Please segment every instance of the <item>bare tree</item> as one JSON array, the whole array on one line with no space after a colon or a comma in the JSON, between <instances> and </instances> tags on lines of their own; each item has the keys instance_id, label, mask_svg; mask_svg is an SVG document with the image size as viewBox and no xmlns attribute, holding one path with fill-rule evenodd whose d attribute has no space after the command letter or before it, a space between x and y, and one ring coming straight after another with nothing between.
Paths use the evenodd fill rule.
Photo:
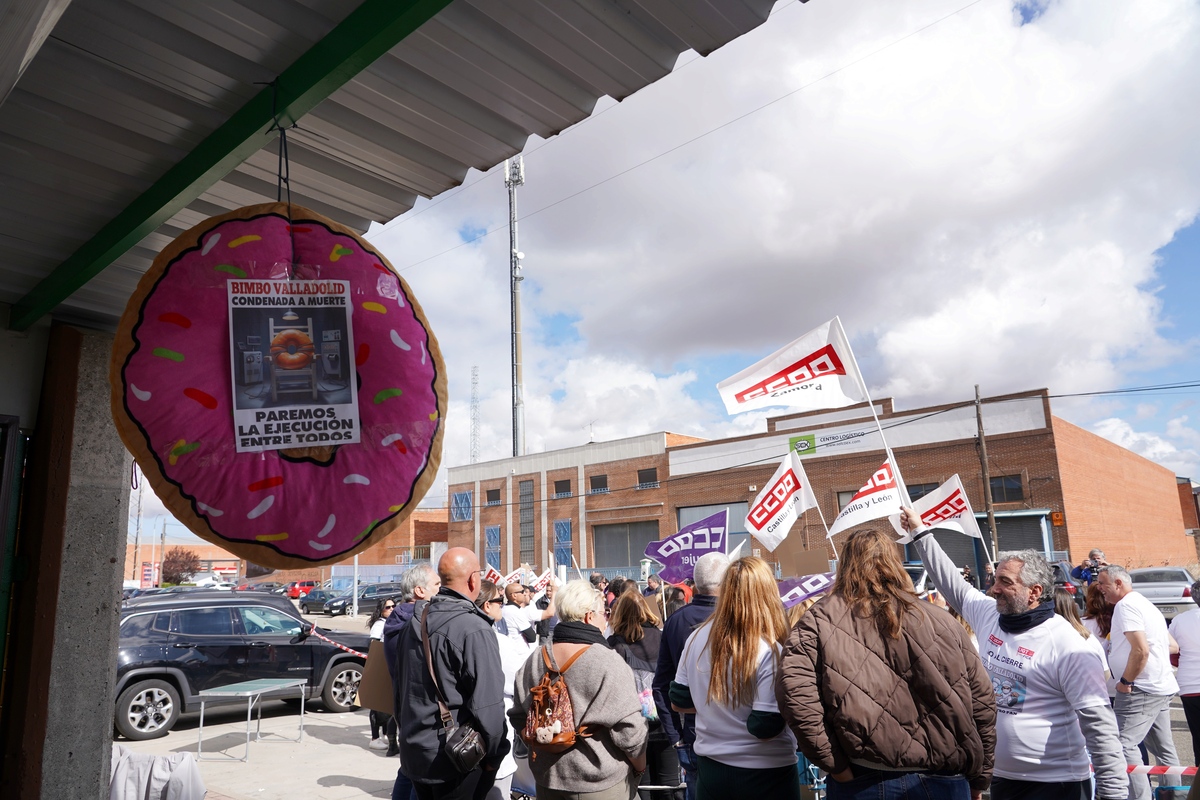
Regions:
<instances>
[{"instance_id":1,"label":"bare tree","mask_svg":"<svg viewBox=\"0 0 1200 800\"><path fill-rule=\"evenodd\" d=\"M199 557L195 551L179 547L174 547L166 552L162 565L162 579L163 583L179 584L189 579L199 571L200 565Z\"/></svg>"}]
</instances>

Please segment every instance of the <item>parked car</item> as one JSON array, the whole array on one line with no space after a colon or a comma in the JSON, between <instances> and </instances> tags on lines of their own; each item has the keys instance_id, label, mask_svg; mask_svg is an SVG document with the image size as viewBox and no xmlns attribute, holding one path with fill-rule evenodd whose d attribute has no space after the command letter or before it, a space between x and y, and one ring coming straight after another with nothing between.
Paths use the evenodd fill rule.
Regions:
<instances>
[{"instance_id":1,"label":"parked car","mask_svg":"<svg viewBox=\"0 0 1200 800\"><path fill-rule=\"evenodd\" d=\"M317 633L362 654L370 646L368 633L322 630L299 618L291 601L271 594L201 591L129 602L121 609L114 723L117 732L133 741L165 737L183 712L199 709L199 691L258 678L306 677L305 698L318 698L331 712L351 711L365 660L317 637ZM293 688L282 695L285 699L298 696Z\"/></svg>"},{"instance_id":2,"label":"parked car","mask_svg":"<svg viewBox=\"0 0 1200 800\"><path fill-rule=\"evenodd\" d=\"M1195 607L1191 592L1191 586L1194 580L1189 571L1181 567L1164 566L1134 569L1129 571L1133 584L1132 588L1142 594L1154 604L1168 621L1181 614Z\"/></svg>"},{"instance_id":3,"label":"parked car","mask_svg":"<svg viewBox=\"0 0 1200 800\"><path fill-rule=\"evenodd\" d=\"M154 597L173 596L184 593L196 591L198 587L192 586L174 586L170 587L154 587L132 591L125 602L130 602Z\"/></svg>"},{"instance_id":4,"label":"parked car","mask_svg":"<svg viewBox=\"0 0 1200 800\"><path fill-rule=\"evenodd\" d=\"M312 591L317 585L317 581L300 581L289 583L286 590L287 596L292 599L298 599Z\"/></svg>"},{"instance_id":5,"label":"parked car","mask_svg":"<svg viewBox=\"0 0 1200 800\"><path fill-rule=\"evenodd\" d=\"M1086 601L1086 584L1082 581L1076 579L1071 576L1072 565L1066 561L1057 561L1050 564L1054 575L1055 587L1064 589L1069 592L1082 615L1085 609Z\"/></svg>"},{"instance_id":6,"label":"parked car","mask_svg":"<svg viewBox=\"0 0 1200 800\"><path fill-rule=\"evenodd\" d=\"M323 589L314 589L299 599L298 604L302 613L307 614L314 614L323 612L325 603L334 598L332 593Z\"/></svg>"},{"instance_id":7,"label":"parked car","mask_svg":"<svg viewBox=\"0 0 1200 800\"><path fill-rule=\"evenodd\" d=\"M236 587L240 591L252 591L268 593L275 593L284 585L276 582L268 582L252 583L248 582Z\"/></svg>"},{"instance_id":8,"label":"parked car","mask_svg":"<svg viewBox=\"0 0 1200 800\"><path fill-rule=\"evenodd\" d=\"M383 583L360 587L358 604L360 613L372 613L378 600L391 598L398 601L402 595L399 584L391 583ZM352 593L346 593L326 602L323 607L323 611L326 615L333 616L350 613L352 597Z\"/></svg>"},{"instance_id":9,"label":"parked car","mask_svg":"<svg viewBox=\"0 0 1200 800\"><path fill-rule=\"evenodd\" d=\"M929 581L927 571L921 562L905 562L904 567L913 583L915 591L918 595L923 597L929 590L933 589L932 583Z\"/></svg>"}]
</instances>

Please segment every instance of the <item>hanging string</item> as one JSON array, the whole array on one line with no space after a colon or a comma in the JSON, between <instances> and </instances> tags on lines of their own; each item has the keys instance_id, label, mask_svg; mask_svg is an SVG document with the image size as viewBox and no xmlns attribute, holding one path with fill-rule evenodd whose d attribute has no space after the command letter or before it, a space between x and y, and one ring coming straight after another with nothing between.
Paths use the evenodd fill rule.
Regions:
<instances>
[{"instance_id":1,"label":"hanging string","mask_svg":"<svg viewBox=\"0 0 1200 800\"><path fill-rule=\"evenodd\" d=\"M294 122L287 126L281 124L278 108L278 78L264 84L272 88L272 123L267 133L278 131L279 137L277 167L277 203L282 203L285 186L287 197L287 214L289 235L291 242L291 254L288 265L288 280L295 280L296 252L290 180L290 163L288 155L287 130L299 127Z\"/></svg>"}]
</instances>

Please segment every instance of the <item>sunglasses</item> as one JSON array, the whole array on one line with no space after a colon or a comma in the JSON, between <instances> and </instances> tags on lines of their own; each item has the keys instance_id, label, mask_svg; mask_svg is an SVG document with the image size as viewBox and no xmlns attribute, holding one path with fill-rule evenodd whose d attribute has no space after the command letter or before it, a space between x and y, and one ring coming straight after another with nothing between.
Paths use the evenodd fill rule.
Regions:
<instances>
[{"instance_id":1,"label":"sunglasses","mask_svg":"<svg viewBox=\"0 0 1200 800\"><path fill-rule=\"evenodd\" d=\"M387 604L383 606L383 610L390 610L395 608L395 604Z\"/></svg>"},{"instance_id":2,"label":"sunglasses","mask_svg":"<svg viewBox=\"0 0 1200 800\"><path fill-rule=\"evenodd\" d=\"M485 602L485 605L494 604L499 605L503 605L504 601L502 598L494 598Z\"/></svg>"}]
</instances>

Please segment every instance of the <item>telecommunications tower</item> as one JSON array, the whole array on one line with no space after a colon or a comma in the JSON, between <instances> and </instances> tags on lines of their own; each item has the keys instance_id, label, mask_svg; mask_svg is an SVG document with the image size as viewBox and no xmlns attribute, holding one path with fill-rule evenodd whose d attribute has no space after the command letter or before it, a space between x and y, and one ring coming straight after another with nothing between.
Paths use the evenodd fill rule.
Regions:
<instances>
[{"instance_id":1,"label":"telecommunications tower","mask_svg":"<svg viewBox=\"0 0 1200 800\"><path fill-rule=\"evenodd\" d=\"M523 254L518 250L517 229L516 187L524 184L524 172L522 156L505 161L505 184L508 189L509 202L511 327L512 391L512 429L514 457L524 454L525 446L521 351L520 305L521 261Z\"/></svg>"},{"instance_id":2,"label":"telecommunications tower","mask_svg":"<svg viewBox=\"0 0 1200 800\"><path fill-rule=\"evenodd\" d=\"M477 463L479 459L480 415L479 384L479 367L473 365L471 379L470 432L470 463Z\"/></svg>"}]
</instances>

